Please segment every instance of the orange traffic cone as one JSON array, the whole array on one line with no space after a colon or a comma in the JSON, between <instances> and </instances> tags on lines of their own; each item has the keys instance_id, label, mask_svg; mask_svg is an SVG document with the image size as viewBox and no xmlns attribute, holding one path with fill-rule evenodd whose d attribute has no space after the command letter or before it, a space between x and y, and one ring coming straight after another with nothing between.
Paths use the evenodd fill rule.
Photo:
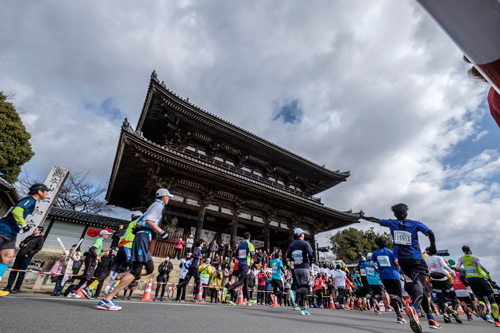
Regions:
<instances>
[{"instance_id":1,"label":"orange traffic cone","mask_svg":"<svg viewBox=\"0 0 500 333\"><path fill-rule=\"evenodd\" d=\"M243 301L243 304L241 305L247 305L247 301L246 297Z\"/></svg>"},{"instance_id":2,"label":"orange traffic cone","mask_svg":"<svg viewBox=\"0 0 500 333\"><path fill-rule=\"evenodd\" d=\"M275 296L273 297L274 303L274 307L280 307L280 306L277 300L277 296Z\"/></svg>"},{"instance_id":3,"label":"orange traffic cone","mask_svg":"<svg viewBox=\"0 0 500 333\"><path fill-rule=\"evenodd\" d=\"M86 287L87 283L85 282L76 292L76 294L82 298L85 298L85 296L82 292L82 289Z\"/></svg>"},{"instance_id":4,"label":"orange traffic cone","mask_svg":"<svg viewBox=\"0 0 500 333\"><path fill-rule=\"evenodd\" d=\"M203 287L200 283L199 292L195 300L192 301L195 302L203 304L205 303L203 299Z\"/></svg>"},{"instance_id":5,"label":"orange traffic cone","mask_svg":"<svg viewBox=\"0 0 500 333\"><path fill-rule=\"evenodd\" d=\"M330 295L330 300L329 309L335 309L335 307L333 297L334 296Z\"/></svg>"},{"instance_id":6,"label":"orange traffic cone","mask_svg":"<svg viewBox=\"0 0 500 333\"><path fill-rule=\"evenodd\" d=\"M152 279L150 279L147 284L146 289L141 300L142 301L152 301L151 297L152 283Z\"/></svg>"},{"instance_id":7,"label":"orange traffic cone","mask_svg":"<svg viewBox=\"0 0 500 333\"><path fill-rule=\"evenodd\" d=\"M240 287L238 294L238 299L237 304L239 305L243 305L243 295L242 290Z\"/></svg>"}]
</instances>

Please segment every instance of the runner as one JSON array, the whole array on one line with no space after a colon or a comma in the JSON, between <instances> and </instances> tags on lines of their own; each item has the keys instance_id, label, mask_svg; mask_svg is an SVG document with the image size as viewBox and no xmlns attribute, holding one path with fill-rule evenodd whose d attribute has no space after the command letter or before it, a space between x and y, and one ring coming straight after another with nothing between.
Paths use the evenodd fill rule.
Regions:
<instances>
[{"instance_id":1,"label":"runner","mask_svg":"<svg viewBox=\"0 0 500 333\"><path fill-rule=\"evenodd\" d=\"M368 261L362 263L362 267L365 269L366 273L367 282L368 282L371 293L366 294L366 298L370 303L372 309L377 315L381 315L379 304L380 299L383 295L383 285L378 272L378 264L371 265L372 261L372 253L367 253Z\"/></svg>"},{"instance_id":2,"label":"runner","mask_svg":"<svg viewBox=\"0 0 500 333\"><path fill-rule=\"evenodd\" d=\"M144 215L137 221L135 229L135 238L133 242L131 260L133 263L131 272L126 274L120 281L117 287L112 291L102 300L98 303L97 308L112 311L118 311L122 308L117 306L113 300L116 295L133 281L143 275L150 275L154 270L154 265L151 254L149 250L151 240L154 238L155 232L159 233L161 238L166 239L169 235L159 227L163 215L163 211L165 206L173 195L166 189L159 189L156 193L156 200L148 209Z\"/></svg>"},{"instance_id":3,"label":"runner","mask_svg":"<svg viewBox=\"0 0 500 333\"><path fill-rule=\"evenodd\" d=\"M236 296L237 292L236 288L243 285L243 297L247 299L247 305L250 306L256 303L256 300L250 300L248 294L248 284L247 275L251 262L251 257L255 256L255 251L254 247L250 242L250 238L251 236L249 232L245 232L243 236L243 240L237 247L234 252L234 255L237 256L239 261L238 266L238 270L233 272L233 276L237 276L238 280L230 285L228 284L224 287L223 294L223 298L228 292L232 292L232 297ZM229 304L232 305L236 305L234 301L230 301Z\"/></svg>"},{"instance_id":4,"label":"runner","mask_svg":"<svg viewBox=\"0 0 500 333\"><path fill-rule=\"evenodd\" d=\"M323 302L324 293L323 295L324 282L323 278L322 278L320 273L318 273L315 280L314 281L314 292L317 297L317 307L320 307Z\"/></svg>"},{"instance_id":5,"label":"runner","mask_svg":"<svg viewBox=\"0 0 500 333\"><path fill-rule=\"evenodd\" d=\"M397 260L393 257L393 251L387 249L387 240L382 236L374 239L375 243L380 248L373 253L370 265L374 268L378 270L384 286L390 298L390 303L397 316L397 323L402 324L406 323L400 311L403 307L402 294L400 279L398 272L399 265ZM376 262L379 266L375 265Z\"/></svg>"},{"instance_id":6,"label":"runner","mask_svg":"<svg viewBox=\"0 0 500 333\"><path fill-rule=\"evenodd\" d=\"M294 237L295 239L289 247L286 254L293 264L294 274L296 282L298 288L294 291L297 296L301 315L311 315L305 305L305 301L306 296L309 292L309 285L311 276L309 263L312 263L313 259L313 252L309 243L304 240L304 231L300 228L296 228L294 231Z\"/></svg>"},{"instance_id":7,"label":"runner","mask_svg":"<svg viewBox=\"0 0 500 333\"><path fill-rule=\"evenodd\" d=\"M451 323L448 312L454 317L457 323L462 323L462 322L457 313L459 305L458 300L453 288L452 281L452 276L454 273L452 269L448 267L443 258L429 252L429 249L425 249L428 255L425 259L430 272L430 282L432 285L434 291L437 295L438 301L438 305L443 314L443 316L445 323ZM452 304L452 309L448 309L445 304L449 300Z\"/></svg>"},{"instance_id":8,"label":"runner","mask_svg":"<svg viewBox=\"0 0 500 333\"><path fill-rule=\"evenodd\" d=\"M452 276L452 282L454 291L457 297L460 302L463 309L466 314L469 322L473 320L471 313L471 309L473 309L473 302L469 294L467 287L462 280L460 275L461 273L456 270Z\"/></svg>"},{"instance_id":9,"label":"runner","mask_svg":"<svg viewBox=\"0 0 500 333\"><path fill-rule=\"evenodd\" d=\"M338 293L338 296L335 302L335 307L338 309L343 309L345 308L344 303L344 298L346 290L346 281L347 277L345 271L341 270L341 266L337 264L336 267L335 271L333 271L333 276Z\"/></svg>"},{"instance_id":10,"label":"runner","mask_svg":"<svg viewBox=\"0 0 500 333\"><path fill-rule=\"evenodd\" d=\"M28 196L20 200L15 207L11 208L4 217L0 219L0 277L4 274L10 264L15 256L15 247L17 235L19 232L26 233L30 230L30 226L26 222L29 216L34 210L37 201L44 200L50 190L45 184L39 183L35 183L30 187ZM0 291L0 297L10 294L8 290Z\"/></svg>"},{"instance_id":11,"label":"runner","mask_svg":"<svg viewBox=\"0 0 500 333\"><path fill-rule=\"evenodd\" d=\"M495 326L500 328L500 323L498 319L498 312L499 310L494 297L495 292L489 281L491 281L491 276L489 272L482 264L479 258L472 255L472 251L469 247L464 245L462 249L464 256L459 258L457 262L456 269L460 271L464 270L471 289L479 301L479 307L478 305L479 315L485 320L491 322L490 313L492 314Z\"/></svg>"},{"instance_id":12,"label":"runner","mask_svg":"<svg viewBox=\"0 0 500 333\"><path fill-rule=\"evenodd\" d=\"M409 207L405 204L401 203L392 206L391 209L397 220L384 220L372 217L365 217L361 210L361 218L388 227L393 238L394 246L393 251L394 259L397 259L399 264L405 275L412 279L412 286L411 295L412 303L404 307L405 311L410 319L410 326L415 333L421 333L422 329L418 317L419 307L421 304L427 315L429 328L434 329L441 329L440 325L433 317L429 304L429 300L425 297L424 292L426 278L428 271L427 265L422 255L418 239L418 233L419 231L428 236L431 244L429 252L436 253L435 236L433 232L424 224L418 221L407 219Z\"/></svg>"},{"instance_id":13,"label":"runner","mask_svg":"<svg viewBox=\"0 0 500 333\"><path fill-rule=\"evenodd\" d=\"M193 293L198 293L200 285L200 280L199 267L200 261L203 257L201 248L202 240L199 239L195 241L195 249L191 256L192 257L184 280L177 285L177 295L176 299L178 300L180 291L182 289L188 285L192 277L194 277L195 283L195 288L193 289ZM196 301L197 303L202 301L201 299Z\"/></svg>"},{"instance_id":14,"label":"runner","mask_svg":"<svg viewBox=\"0 0 500 333\"><path fill-rule=\"evenodd\" d=\"M278 303L281 307L282 305L283 283L281 273L285 273L281 259L281 256L278 254L273 254L273 258L270 262L270 266L272 270L272 281L271 281L273 288L273 293L276 298L277 296Z\"/></svg>"}]
</instances>

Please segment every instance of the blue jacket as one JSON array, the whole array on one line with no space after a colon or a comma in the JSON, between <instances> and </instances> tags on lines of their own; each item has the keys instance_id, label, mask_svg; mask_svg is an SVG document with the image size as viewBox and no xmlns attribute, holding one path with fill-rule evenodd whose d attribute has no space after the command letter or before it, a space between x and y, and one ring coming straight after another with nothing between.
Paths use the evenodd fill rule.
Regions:
<instances>
[{"instance_id":1,"label":"blue jacket","mask_svg":"<svg viewBox=\"0 0 500 333\"><path fill-rule=\"evenodd\" d=\"M266 282L265 289L266 291L270 291L272 290L272 286L271 282L272 278L270 277L266 279L265 282Z\"/></svg>"}]
</instances>

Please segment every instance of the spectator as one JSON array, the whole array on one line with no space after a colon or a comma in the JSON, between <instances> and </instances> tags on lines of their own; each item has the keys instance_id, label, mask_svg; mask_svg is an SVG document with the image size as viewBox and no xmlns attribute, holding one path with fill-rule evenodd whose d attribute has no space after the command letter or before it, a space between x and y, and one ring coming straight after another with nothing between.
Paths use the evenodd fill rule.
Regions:
<instances>
[{"instance_id":1,"label":"spectator","mask_svg":"<svg viewBox=\"0 0 500 333\"><path fill-rule=\"evenodd\" d=\"M294 305L290 303L290 300L288 296L289 292L290 291L292 287L293 279L289 270L287 270L285 275L284 278L283 285L284 283L284 290L283 297L284 305L289 306L294 306Z\"/></svg>"},{"instance_id":2,"label":"spectator","mask_svg":"<svg viewBox=\"0 0 500 333\"><path fill-rule=\"evenodd\" d=\"M224 244L221 244L219 247L218 253L221 260L224 258L224 253L225 255L226 248Z\"/></svg>"},{"instance_id":3,"label":"spectator","mask_svg":"<svg viewBox=\"0 0 500 333\"><path fill-rule=\"evenodd\" d=\"M212 242L212 243L210 247L209 257L213 258L210 256L213 255L217 254L219 248L218 243L217 245L215 238Z\"/></svg>"},{"instance_id":4,"label":"spectator","mask_svg":"<svg viewBox=\"0 0 500 333\"><path fill-rule=\"evenodd\" d=\"M41 226L34 229L33 233L20 243L20 249L18 252L12 269L26 270L34 255L39 252L42 248L44 243L44 237L40 234L45 229ZM13 290L12 290L11 294L17 294L23 282L26 272L11 271L8 279L8 283L4 291L10 291L13 284L16 279L18 272L19 276Z\"/></svg>"},{"instance_id":5,"label":"spectator","mask_svg":"<svg viewBox=\"0 0 500 333\"><path fill-rule=\"evenodd\" d=\"M229 267L229 261L227 257L225 258L224 259L221 264L222 266L222 268L223 270Z\"/></svg>"},{"instance_id":6,"label":"spectator","mask_svg":"<svg viewBox=\"0 0 500 333\"><path fill-rule=\"evenodd\" d=\"M257 300L257 304L262 305L264 305L265 297L265 293L262 291L265 291L266 282L267 276L264 270L264 266L260 266L260 271L257 276L258 283L257 284L258 289Z\"/></svg>"},{"instance_id":7,"label":"spectator","mask_svg":"<svg viewBox=\"0 0 500 333\"><path fill-rule=\"evenodd\" d=\"M121 239L125 233L125 229L124 229L123 225L119 225L119 229L113 234L112 238L111 249L116 250Z\"/></svg>"},{"instance_id":8,"label":"spectator","mask_svg":"<svg viewBox=\"0 0 500 333\"><path fill-rule=\"evenodd\" d=\"M262 262L262 264L266 269L268 266L268 260L269 258L268 251L264 251Z\"/></svg>"},{"instance_id":9,"label":"spectator","mask_svg":"<svg viewBox=\"0 0 500 333\"><path fill-rule=\"evenodd\" d=\"M177 242L175 249L176 249L175 255L175 259L173 260L177 260L180 257L183 246L184 244L185 246L184 240L183 242L182 238L181 236Z\"/></svg>"},{"instance_id":10,"label":"spectator","mask_svg":"<svg viewBox=\"0 0 500 333\"><path fill-rule=\"evenodd\" d=\"M209 285L209 279L213 269L211 265L211 259L207 258L205 263L199 266L200 282L203 286L203 300L205 300L206 296L206 290ZM198 292L198 290L195 291Z\"/></svg>"},{"instance_id":11,"label":"spectator","mask_svg":"<svg viewBox=\"0 0 500 333\"><path fill-rule=\"evenodd\" d=\"M254 268L252 268L247 276L248 282L248 290L249 300L252 300L253 298L253 292L255 285L255 280L256 280Z\"/></svg>"},{"instance_id":12,"label":"spectator","mask_svg":"<svg viewBox=\"0 0 500 333\"><path fill-rule=\"evenodd\" d=\"M94 297L99 297L104 281L110 273L112 264L114 260L113 249L109 249L111 250L106 251L102 257L100 262L95 270L94 277L97 277L98 285L95 292Z\"/></svg>"},{"instance_id":13,"label":"spectator","mask_svg":"<svg viewBox=\"0 0 500 333\"><path fill-rule=\"evenodd\" d=\"M263 258L263 254L262 249L259 249L256 255L257 255L257 263L260 265L262 265Z\"/></svg>"},{"instance_id":14,"label":"spectator","mask_svg":"<svg viewBox=\"0 0 500 333\"><path fill-rule=\"evenodd\" d=\"M186 241L186 253L192 253L192 248L194 241L193 235L189 235L188 239Z\"/></svg>"},{"instance_id":15,"label":"spectator","mask_svg":"<svg viewBox=\"0 0 500 333\"><path fill-rule=\"evenodd\" d=\"M271 284L272 278L272 274L271 272L267 272L265 281L266 301L266 305L272 305L271 300L272 282Z\"/></svg>"},{"instance_id":16,"label":"spectator","mask_svg":"<svg viewBox=\"0 0 500 333\"><path fill-rule=\"evenodd\" d=\"M215 253L215 254L212 260L212 264L215 268L216 267L222 262L220 262L220 258L218 254L219 253Z\"/></svg>"},{"instance_id":17,"label":"spectator","mask_svg":"<svg viewBox=\"0 0 500 333\"><path fill-rule=\"evenodd\" d=\"M223 278L223 274L222 270L221 265L218 265L216 271L214 272L209 284L211 289L211 299L210 303L213 303L214 296L215 298L215 303L217 303L217 294L221 288L221 282Z\"/></svg>"},{"instance_id":18,"label":"spectator","mask_svg":"<svg viewBox=\"0 0 500 333\"><path fill-rule=\"evenodd\" d=\"M157 301L158 294L161 286L162 291L161 292L160 301L163 301L163 298L165 293L165 289L167 285L169 279L169 275L172 270L173 270L173 266L171 262L169 257L166 257L165 261L159 265L158 269L157 284L155 293L155 297L152 301Z\"/></svg>"},{"instance_id":19,"label":"spectator","mask_svg":"<svg viewBox=\"0 0 500 333\"><path fill-rule=\"evenodd\" d=\"M203 258L207 258L207 253L208 249L207 246L207 242L202 240L201 253L203 257Z\"/></svg>"},{"instance_id":20,"label":"spectator","mask_svg":"<svg viewBox=\"0 0 500 333\"><path fill-rule=\"evenodd\" d=\"M108 238L111 233L105 230L100 231L100 235L85 254L85 267L84 274L79 276L75 276L74 279L80 280L77 286L69 293L67 297L72 298L80 298L80 296L75 292L87 282L87 285L82 291L87 298L92 298L92 295L88 287L93 281L94 277L94 273L97 265L97 261L101 260L100 254L102 251L102 246L104 241Z\"/></svg>"},{"instance_id":21,"label":"spectator","mask_svg":"<svg viewBox=\"0 0 500 333\"><path fill-rule=\"evenodd\" d=\"M226 267L222 269L223 274L223 278L221 284L221 286L225 286L229 281L230 274L229 267L227 264ZM226 261L227 263L227 259L226 257Z\"/></svg>"},{"instance_id":22,"label":"spectator","mask_svg":"<svg viewBox=\"0 0 500 333\"><path fill-rule=\"evenodd\" d=\"M63 290L64 286L68 279L72 276L73 272L73 266L75 262L79 262L81 257L80 247L73 253L77 244L74 244L68 254L64 253L61 259L63 262L61 273L62 275L58 276L56 281L54 290L51 296L60 296Z\"/></svg>"},{"instance_id":23,"label":"spectator","mask_svg":"<svg viewBox=\"0 0 500 333\"><path fill-rule=\"evenodd\" d=\"M229 258L231 257L232 250L230 246L230 244L226 244L225 248L225 250L226 248L224 257Z\"/></svg>"},{"instance_id":24,"label":"spectator","mask_svg":"<svg viewBox=\"0 0 500 333\"><path fill-rule=\"evenodd\" d=\"M191 253L187 253L186 258L181 259L181 262L179 266L180 270L179 275L179 283L183 282L186 278L186 276L188 272L191 260ZM176 298L172 301L177 302L184 302L185 300L186 286L185 286L178 288Z\"/></svg>"}]
</instances>

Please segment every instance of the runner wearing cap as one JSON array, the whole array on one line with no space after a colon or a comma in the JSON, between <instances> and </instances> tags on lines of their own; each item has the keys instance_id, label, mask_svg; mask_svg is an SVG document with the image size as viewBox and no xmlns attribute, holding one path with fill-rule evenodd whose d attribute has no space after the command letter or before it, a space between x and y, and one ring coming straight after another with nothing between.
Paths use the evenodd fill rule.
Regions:
<instances>
[{"instance_id":1,"label":"runner wearing cap","mask_svg":"<svg viewBox=\"0 0 500 333\"><path fill-rule=\"evenodd\" d=\"M162 239L166 239L169 235L163 230L159 226L163 216L163 211L165 206L173 195L166 189L159 189L156 193L156 200L149 207L145 214L141 216L136 223L135 232L135 236L132 247L132 254L131 259L132 263L132 271L123 277L117 287L98 303L97 308L112 311L118 311L122 309L113 302L113 297L116 295L133 281L143 275L150 275L154 270L154 265L151 254L149 250L151 240L154 239L157 232Z\"/></svg>"},{"instance_id":2,"label":"runner wearing cap","mask_svg":"<svg viewBox=\"0 0 500 333\"><path fill-rule=\"evenodd\" d=\"M410 319L410 326L415 333L421 333L422 329L418 318L419 306L422 306L427 315L429 328L434 329L441 329L439 323L434 319L429 305L429 301L424 293L425 284L428 271L427 265L422 255L418 239L418 232L421 232L430 238L430 252L436 253L435 236L433 232L424 224L418 221L407 219L409 207L405 204L401 203L392 206L391 209L397 220L385 220L372 217L365 217L364 212L359 213L361 218L388 227L390 230L394 245L393 250L394 257L398 262L405 275L412 279L412 285L411 296L412 304L405 306L405 311Z\"/></svg>"},{"instance_id":3,"label":"runner wearing cap","mask_svg":"<svg viewBox=\"0 0 500 333\"><path fill-rule=\"evenodd\" d=\"M134 211L131 216L132 221L128 225L124 236L121 241L118 245L119 249L116 256L114 261L111 267L111 271L106 284L104 291L106 295L112 291L117 280L121 279L126 274L124 273L127 269L131 269L131 264L132 246L135 235L133 232L137 221L143 214L141 211Z\"/></svg>"},{"instance_id":4,"label":"runner wearing cap","mask_svg":"<svg viewBox=\"0 0 500 333\"><path fill-rule=\"evenodd\" d=\"M312 263L313 259L313 253L311 245L304 240L304 231L300 228L296 228L294 231L294 236L295 240L290 245L286 253L287 256L294 265L294 273L298 289L295 290L300 308L300 315L311 315L305 305L305 299L310 290L310 284L311 276L309 263Z\"/></svg>"},{"instance_id":5,"label":"runner wearing cap","mask_svg":"<svg viewBox=\"0 0 500 333\"><path fill-rule=\"evenodd\" d=\"M35 183L30 187L28 195L22 199L0 219L0 277L4 274L10 264L15 256L15 246L17 235L21 230L24 234L29 231L30 227L26 222L27 218L34 210L37 201L44 200L50 190L45 184L39 183ZM7 291L0 291L0 296L4 296L10 293Z\"/></svg>"},{"instance_id":6,"label":"runner wearing cap","mask_svg":"<svg viewBox=\"0 0 500 333\"><path fill-rule=\"evenodd\" d=\"M98 261L101 260L100 254L102 251L102 247L103 243L108 237L111 233L106 230L102 230L99 237L95 241L84 255L86 255L84 262L85 264L85 269L83 275L72 277L75 279L81 280L80 281L73 291L70 292L67 297L72 298L81 298L77 295L76 291L86 283L87 283L86 287L82 289L82 293L88 298L92 298L92 293L88 287L94 280L94 274Z\"/></svg>"},{"instance_id":7,"label":"runner wearing cap","mask_svg":"<svg viewBox=\"0 0 500 333\"><path fill-rule=\"evenodd\" d=\"M229 283L224 286L223 293L224 297L228 292L232 292L232 298L234 298L237 293L236 288L243 285L243 297L247 299L247 305L250 306L256 302L256 300L250 300L248 293L248 283L247 274L248 274L251 262L251 258L255 255L255 249L252 243L250 243L250 238L251 236L249 232L245 232L243 236L243 241L235 248L234 255L239 259L238 265L238 269L233 272L233 276L237 276L238 280L229 286ZM228 303L231 305L236 305L232 300Z\"/></svg>"},{"instance_id":8,"label":"runner wearing cap","mask_svg":"<svg viewBox=\"0 0 500 333\"><path fill-rule=\"evenodd\" d=\"M491 322L490 313L492 314L495 326L500 328L500 322L498 318L499 309L494 296L495 292L490 282L491 280L491 276L488 270L484 266L479 258L473 255L469 246L463 245L462 250L465 255L459 258L456 265L456 269L460 271L464 270L470 287L478 300L479 300L478 313L484 320Z\"/></svg>"}]
</instances>

